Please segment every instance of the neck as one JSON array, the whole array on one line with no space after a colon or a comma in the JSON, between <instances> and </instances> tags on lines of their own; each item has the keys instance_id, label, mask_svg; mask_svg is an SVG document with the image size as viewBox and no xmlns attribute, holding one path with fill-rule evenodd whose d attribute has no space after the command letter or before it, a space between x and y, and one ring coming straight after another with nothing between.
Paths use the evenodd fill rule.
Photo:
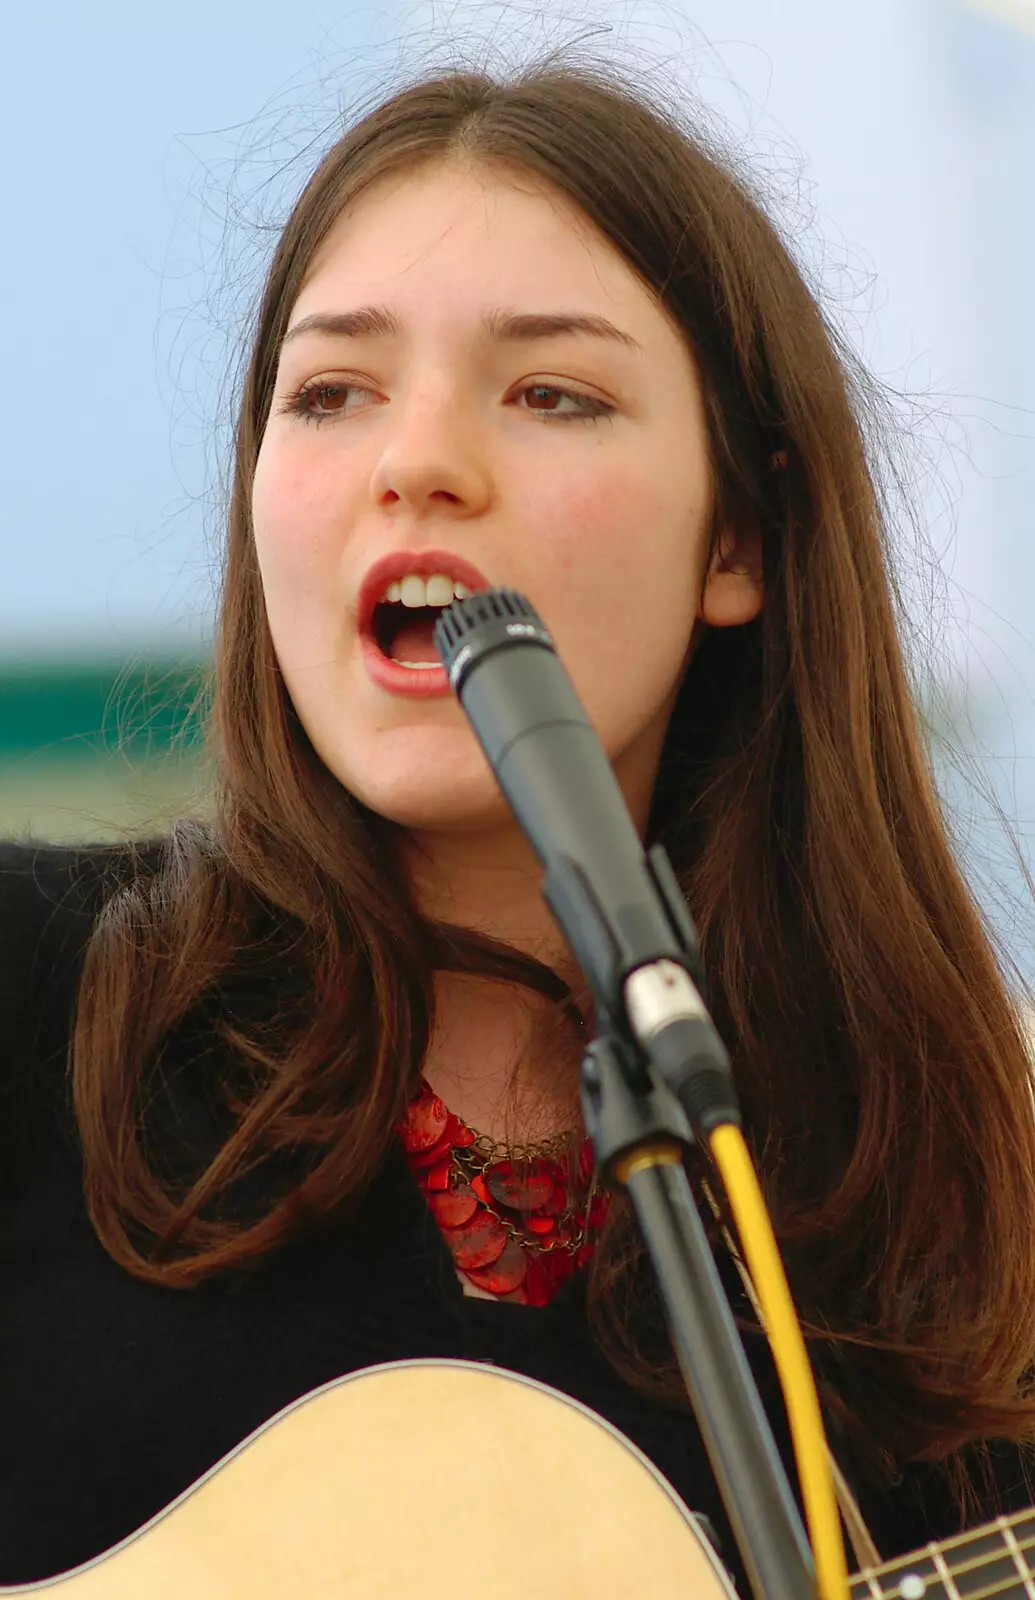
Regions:
<instances>
[{"instance_id":1,"label":"neck","mask_svg":"<svg viewBox=\"0 0 1035 1600\"><path fill-rule=\"evenodd\" d=\"M462 974L438 973L435 980L435 1018L423 1069L426 1080L451 1111L479 1132L503 1144L534 1143L580 1126L578 1071L582 1041L580 1031L559 1017L555 1008L520 988Z\"/></svg>"},{"instance_id":2,"label":"neck","mask_svg":"<svg viewBox=\"0 0 1035 1600\"><path fill-rule=\"evenodd\" d=\"M582 1042L576 1025L565 1024L555 1003L518 985L452 972L438 972L435 977L435 1020L423 1071L427 1080L453 1112L490 1137L516 1142L536 1140L579 1125L578 1068ZM579 996L582 987L577 969L541 895L542 870L524 836L514 829L490 833L408 835L405 862L418 907L430 918L493 937L551 967Z\"/></svg>"},{"instance_id":3,"label":"neck","mask_svg":"<svg viewBox=\"0 0 1035 1600\"><path fill-rule=\"evenodd\" d=\"M578 1067L586 1035L572 1021L563 1022L555 1003L512 984L439 971L435 985L436 1021L425 1065L425 1077L453 1112L484 1134L519 1142L539 1139L579 1125ZM567 983L584 1018L591 1015L585 981L541 895L542 869L527 839L501 804L491 825L452 832L441 829L410 830L401 837L402 860L419 910L428 918L495 938L548 966ZM667 712L643 747L632 746L614 761L615 772L639 835L645 834Z\"/></svg>"},{"instance_id":4,"label":"neck","mask_svg":"<svg viewBox=\"0 0 1035 1600\"><path fill-rule=\"evenodd\" d=\"M550 966L575 988L580 978L567 946L541 895L542 869L526 837L508 813L501 819L502 801L492 825L453 831L441 829L407 830L401 837L402 860L419 908L429 918L489 935ZM614 761L614 770L639 838L645 838L660 754L662 723L645 752L633 746Z\"/></svg>"},{"instance_id":5,"label":"neck","mask_svg":"<svg viewBox=\"0 0 1035 1600\"><path fill-rule=\"evenodd\" d=\"M432 919L490 936L560 971L572 965L568 949L541 896L542 870L524 836L515 829L489 833L408 833L404 846L405 865L419 910Z\"/></svg>"}]
</instances>

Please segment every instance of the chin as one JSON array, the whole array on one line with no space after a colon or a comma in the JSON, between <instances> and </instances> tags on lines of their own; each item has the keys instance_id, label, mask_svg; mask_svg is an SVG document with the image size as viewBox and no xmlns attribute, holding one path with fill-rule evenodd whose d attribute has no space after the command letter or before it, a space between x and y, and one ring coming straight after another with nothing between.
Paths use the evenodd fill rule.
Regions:
<instances>
[{"instance_id":1,"label":"chin","mask_svg":"<svg viewBox=\"0 0 1035 1600\"><path fill-rule=\"evenodd\" d=\"M357 771L354 766L325 762L337 778L365 807L392 823L407 830L459 835L495 830L514 821L487 762L469 773L459 774L454 765L424 763L391 773L383 764L379 770Z\"/></svg>"},{"instance_id":2,"label":"chin","mask_svg":"<svg viewBox=\"0 0 1035 1600\"><path fill-rule=\"evenodd\" d=\"M447 825L451 818L491 810L494 804L505 805L488 762L469 727L364 726L357 718L343 741L341 725L329 728L303 724L317 756L337 780L367 808L402 826L440 825Z\"/></svg>"},{"instance_id":3,"label":"chin","mask_svg":"<svg viewBox=\"0 0 1035 1600\"><path fill-rule=\"evenodd\" d=\"M454 790L438 795L425 789L418 793L362 796L364 804L395 825L412 833L460 837L494 832L502 827L513 824L513 818L505 802L499 795L488 796L482 804L460 803Z\"/></svg>"}]
</instances>

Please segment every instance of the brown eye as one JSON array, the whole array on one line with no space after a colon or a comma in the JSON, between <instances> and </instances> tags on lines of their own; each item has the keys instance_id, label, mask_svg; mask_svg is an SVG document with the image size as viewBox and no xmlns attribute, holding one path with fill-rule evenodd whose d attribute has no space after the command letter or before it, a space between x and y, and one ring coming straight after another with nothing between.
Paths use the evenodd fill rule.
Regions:
<instances>
[{"instance_id":1,"label":"brown eye","mask_svg":"<svg viewBox=\"0 0 1035 1600\"><path fill-rule=\"evenodd\" d=\"M307 408L312 412L332 413L345 410L350 389L348 385L337 384L319 384L303 393Z\"/></svg>"},{"instance_id":2,"label":"brown eye","mask_svg":"<svg viewBox=\"0 0 1035 1600\"><path fill-rule=\"evenodd\" d=\"M544 385L535 385L524 391L528 399L529 408L544 411L554 411L563 391Z\"/></svg>"},{"instance_id":3,"label":"brown eye","mask_svg":"<svg viewBox=\"0 0 1035 1600\"><path fill-rule=\"evenodd\" d=\"M591 421L610 416L615 408L607 403L592 396L551 384L535 383L524 386L517 395L522 408L545 417L555 418L559 421Z\"/></svg>"},{"instance_id":4,"label":"brown eye","mask_svg":"<svg viewBox=\"0 0 1035 1600\"><path fill-rule=\"evenodd\" d=\"M316 424L347 415L379 400L376 393L360 384L343 381L332 381L317 379L303 385L300 390L285 401L282 409L306 422Z\"/></svg>"}]
</instances>

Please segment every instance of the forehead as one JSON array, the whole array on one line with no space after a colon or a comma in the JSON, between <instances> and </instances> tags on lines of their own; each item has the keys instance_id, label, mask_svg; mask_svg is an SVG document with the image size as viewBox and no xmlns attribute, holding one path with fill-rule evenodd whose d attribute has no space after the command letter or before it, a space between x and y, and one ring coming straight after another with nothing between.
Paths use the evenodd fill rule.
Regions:
<instances>
[{"instance_id":1,"label":"forehead","mask_svg":"<svg viewBox=\"0 0 1035 1600\"><path fill-rule=\"evenodd\" d=\"M562 192L531 176L493 167L449 162L383 178L361 194L338 218L313 258L292 312L292 322L314 310L336 309L338 300L392 300L426 307L428 294L479 310L487 299L519 305L578 301L579 308L667 322L652 293L595 224Z\"/></svg>"}]
</instances>

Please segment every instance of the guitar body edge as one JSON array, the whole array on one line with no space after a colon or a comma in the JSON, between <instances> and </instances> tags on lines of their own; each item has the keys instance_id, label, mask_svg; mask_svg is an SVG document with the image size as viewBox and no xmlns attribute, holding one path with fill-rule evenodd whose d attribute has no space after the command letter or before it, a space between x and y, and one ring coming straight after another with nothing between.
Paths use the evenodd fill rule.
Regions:
<instances>
[{"instance_id":1,"label":"guitar body edge","mask_svg":"<svg viewBox=\"0 0 1035 1600\"><path fill-rule=\"evenodd\" d=\"M0 1596L39 1595L58 1600L265 1600L455 1600L458 1581L490 1586L495 1599L607 1600L736 1600L729 1578L696 1520L649 1460L603 1418L570 1397L525 1376L486 1364L431 1359L389 1363L349 1373L300 1398L263 1424L148 1523L107 1552L61 1576L0 1590Z\"/></svg>"}]
</instances>

